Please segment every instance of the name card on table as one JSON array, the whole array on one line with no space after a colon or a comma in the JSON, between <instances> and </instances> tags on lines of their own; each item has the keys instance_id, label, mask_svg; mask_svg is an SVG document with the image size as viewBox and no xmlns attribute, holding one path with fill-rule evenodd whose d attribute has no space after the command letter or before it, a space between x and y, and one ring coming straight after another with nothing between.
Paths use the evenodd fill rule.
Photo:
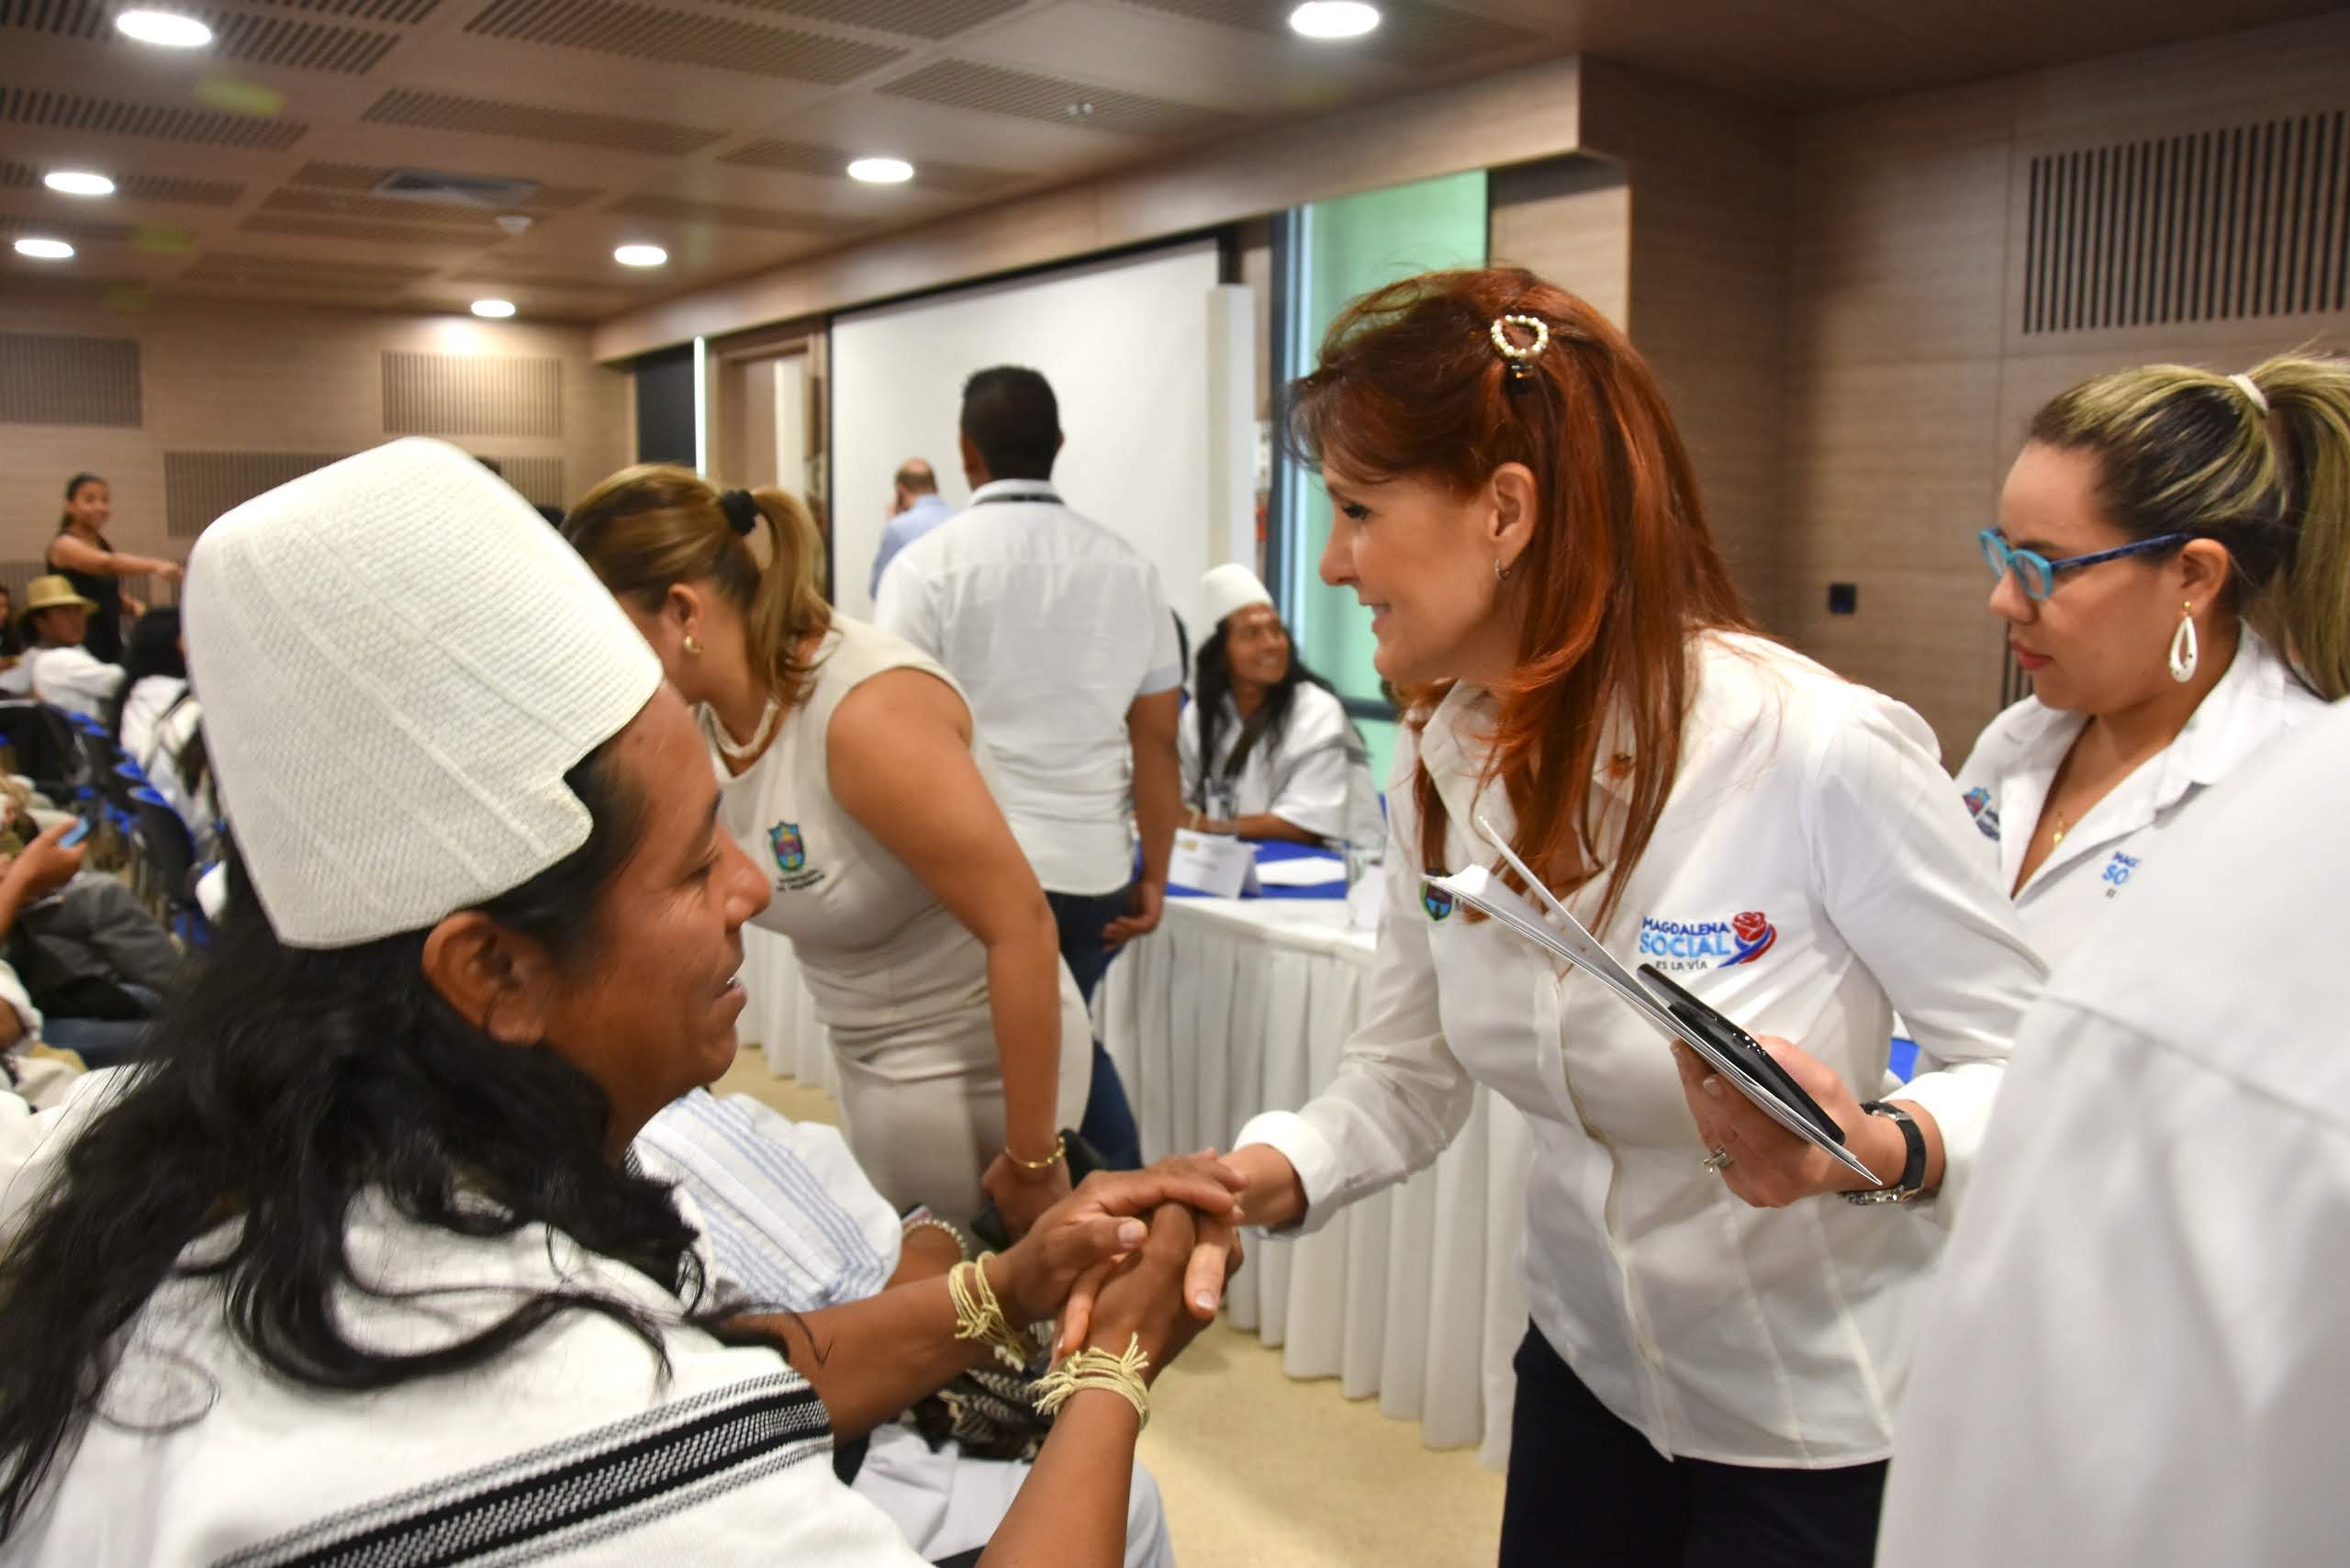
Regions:
<instances>
[{"instance_id":1,"label":"name card on table","mask_svg":"<svg viewBox=\"0 0 2350 1568\"><path fill-rule=\"evenodd\" d=\"M1180 827L1175 834L1169 873L1169 883L1213 897L1237 898L1256 886L1254 846L1237 837L1205 834Z\"/></svg>"}]
</instances>

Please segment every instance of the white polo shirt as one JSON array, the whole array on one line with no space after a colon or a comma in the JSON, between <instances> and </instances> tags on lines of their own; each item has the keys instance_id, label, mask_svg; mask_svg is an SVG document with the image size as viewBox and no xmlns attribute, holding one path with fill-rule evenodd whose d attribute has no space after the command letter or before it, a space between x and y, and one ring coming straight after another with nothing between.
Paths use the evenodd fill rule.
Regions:
<instances>
[{"instance_id":1,"label":"white polo shirt","mask_svg":"<svg viewBox=\"0 0 2350 1568\"><path fill-rule=\"evenodd\" d=\"M2266 643L2245 626L2231 665L2168 748L2141 765L2076 824L2015 897L2027 935L2051 966L2060 965L2132 885L2137 874L2164 855L2164 839L2187 806L2288 731L2325 708ZM2083 715L2053 710L2032 697L2004 711L1987 727L1957 776L1958 788L1978 830L1978 848L2004 888L2012 890L2055 775L2087 721Z\"/></svg>"},{"instance_id":2,"label":"white polo shirt","mask_svg":"<svg viewBox=\"0 0 2350 1568\"><path fill-rule=\"evenodd\" d=\"M2350 872L2350 821L2341 809L2350 768L2350 704L2314 715L2221 790L2188 803L2143 871L2055 977L2020 1031L2011 1079L1981 1154L1981 1174L1946 1259L1899 1423L1877 1560L1882 1568L2065 1564L2172 1568L2341 1562L2350 1529L2350 1495L2342 1485L2342 1414L2350 1397L2350 968L2343 964L2340 912Z\"/></svg>"},{"instance_id":3,"label":"white polo shirt","mask_svg":"<svg viewBox=\"0 0 2350 1568\"><path fill-rule=\"evenodd\" d=\"M1692 647L1698 678L1678 774L1662 818L1601 940L1626 965L1652 964L1753 1032L1788 1037L1837 1071L1862 1100L1885 1094L1893 1008L1910 1020L1923 1072L1900 1092L1932 1112L1945 1137L1949 1170L1939 1196L1909 1205L1854 1206L1830 1195L1773 1211L1749 1207L1710 1171L1667 1044L1602 987L1491 921L1472 924L1440 898L1424 902L1409 747L1390 787L1388 892L1364 1017L1335 1083L1300 1113L1259 1115L1235 1140L1272 1144L1294 1164L1310 1203L1307 1226L1429 1164L1462 1127L1481 1081L1518 1106L1534 1134L1524 1275L1533 1322L1597 1397L1663 1453L1753 1466L1825 1468L1882 1460L1950 1211L1962 1201L2020 1015L2045 980L1948 788L1928 728L1908 708L1758 638L1707 634ZM1478 788L1491 699L1466 686L1447 696L1416 744L1448 811L1447 869L1498 860L1472 830L1477 812L1508 834L1514 823L1500 788ZM1606 890L1595 882L1567 902L1588 924Z\"/></svg>"},{"instance_id":4,"label":"white polo shirt","mask_svg":"<svg viewBox=\"0 0 2350 1568\"><path fill-rule=\"evenodd\" d=\"M943 664L968 695L977 729L988 738L1000 776L999 803L1046 890L1098 895L1125 888L1132 878L1132 752L1126 715L1136 698L1177 689L1182 677L1172 617L1155 566L1125 541L1068 508L1048 482L1003 479L978 488L968 510L904 547L882 577L874 622Z\"/></svg>"}]
</instances>

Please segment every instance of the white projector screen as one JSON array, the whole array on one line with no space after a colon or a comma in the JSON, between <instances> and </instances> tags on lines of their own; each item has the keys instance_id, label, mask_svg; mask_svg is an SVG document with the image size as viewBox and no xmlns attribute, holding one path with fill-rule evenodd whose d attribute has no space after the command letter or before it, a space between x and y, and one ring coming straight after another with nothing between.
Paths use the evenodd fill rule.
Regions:
<instances>
[{"instance_id":1,"label":"white projector screen","mask_svg":"<svg viewBox=\"0 0 2350 1568\"><path fill-rule=\"evenodd\" d=\"M969 498L957 446L962 385L972 373L997 364L1039 369L1056 390L1065 441L1053 480L1070 507L1132 543L1158 566L1169 603L1199 638L1198 583L1227 549L1228 503L1214 499L1224 442L1211 441L1211 377L1254 371L1230 365L1212 338L1209 315L1220 269L1214 241L1204 241L837 317L831 326L831 475L834 595L845 614L870 618L870 569L891 500L891 475L905 458L924 457L937 469L942 495L958 510Z\"/></svg>"}]
</instances>

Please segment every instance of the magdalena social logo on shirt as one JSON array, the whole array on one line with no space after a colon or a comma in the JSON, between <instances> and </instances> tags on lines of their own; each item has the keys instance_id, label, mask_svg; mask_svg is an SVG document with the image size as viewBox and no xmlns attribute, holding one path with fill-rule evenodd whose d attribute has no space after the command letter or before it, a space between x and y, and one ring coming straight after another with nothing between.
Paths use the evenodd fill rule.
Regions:
<instances>
[{"instance_id":1,"label":"magdalena social logo on shirt","mask_svg":"<svg viewBox=\"0 0 2350 1568\"><path fill-rule=\"evenodd\" d=\"M1726 919L1681 921L1644 915L1638 941L1640 958L1666 971L1725 968L1755 962L1774 946L1779 934L1765 913L1750 910Z\"/></svg>"},{"instance_id":2,"label":"magdalena social logo on shirt","mask_svg":"<svg viewBox=\"0 0 2350 1568\"><path fill-rule=\"evenodd\" d=\"M1978 786L1966 791L1963 798L1979 831L1986 836L1996 841L2000 837L2000 819L1990 791L1986 787Z\"/></svg>"}]
</instances>

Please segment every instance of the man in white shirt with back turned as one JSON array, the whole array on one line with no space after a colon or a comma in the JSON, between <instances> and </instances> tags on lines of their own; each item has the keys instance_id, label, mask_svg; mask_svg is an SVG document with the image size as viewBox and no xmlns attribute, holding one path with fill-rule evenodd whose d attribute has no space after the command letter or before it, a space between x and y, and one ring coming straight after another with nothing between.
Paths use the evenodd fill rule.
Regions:
<instances>
[{"instance_id":1,"label":"man in white shirt with back turned","mask_svg":"<svg viewBox=\"0 0 2350 1568\"><path fill-rule=\"evenodd\" d=\"M959 451L973 492L970 508L903 548L880 580L875 621L941 662L962 686L999 767L1003 812L1052 903L1064 956L1088 1002L1114 946L1158 924L1181 797L1177 742L1182 676L1172 620L1156 566L1132 545L1066 506L1049 478L1063 439L1052 387L1035 369L1002 365L976 373L964 386ZM1113 1166L1140 1162L1139 1142L1122 1086L1098 1041L1083 1135ZM1142 873L1135 879L1129 818L1140 823Z\"/></svg>"},{"instance_id":2,"label":"man in white shirt with back turned","mask_svg":"<svg viewBox=\"0 0 2350 1568\"><path fill-rule=\"evenodd\" d=\"M2320 712L2252 758L2223 790L2190 803L2156 863L2060 968L2020 1031L1965 1213L1950 1245L1898 1419L1877 1556L1879 1568L2060 1564L2168 1568L2339 1562L2350 1530L2350 1501L2340 1484L2343 1412L2350 1394L2350 973L2341 962L2340 907L2350 868L2342 781L2350 772L2350 702Z\"/></svg>"}]
</instances>

